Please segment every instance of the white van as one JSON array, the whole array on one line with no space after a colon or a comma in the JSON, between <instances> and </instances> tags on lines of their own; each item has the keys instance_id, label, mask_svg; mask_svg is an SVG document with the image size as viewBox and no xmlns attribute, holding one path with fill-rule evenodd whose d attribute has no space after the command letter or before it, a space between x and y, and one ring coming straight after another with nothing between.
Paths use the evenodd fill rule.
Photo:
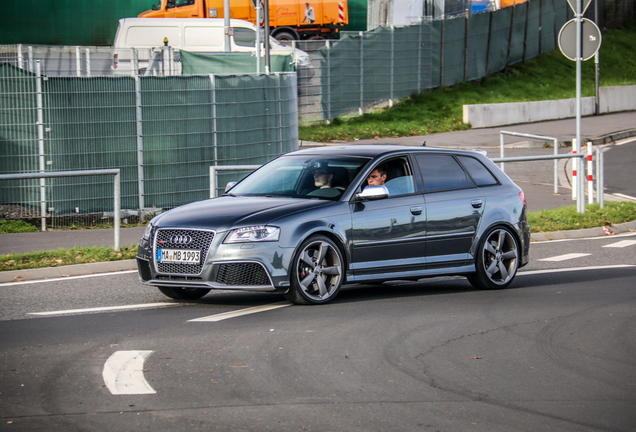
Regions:
<instances>
[{"instance_id":1,"label":"white van","mask_svg":"<svg viewBox=\"0 0 636 432\"><path fill-rule=\"evenodd\" d=\"M188 51L200 53L221 53L226 51L225 46L224 19L202 18L125 18L120 20L113 46L113 69L117 75L135 75L138 71L142 72L152 66L153 56L157 55L165 45L171 47L177 52L182 49ZM230 21L231 31L231 52L255 53L256 27L248 21L234 19ZM276 55L291 55L293 60L297 67L311 67L309 56L303 51L282 45L270 37L270 53Z\"/></svg>"}]
</instances>

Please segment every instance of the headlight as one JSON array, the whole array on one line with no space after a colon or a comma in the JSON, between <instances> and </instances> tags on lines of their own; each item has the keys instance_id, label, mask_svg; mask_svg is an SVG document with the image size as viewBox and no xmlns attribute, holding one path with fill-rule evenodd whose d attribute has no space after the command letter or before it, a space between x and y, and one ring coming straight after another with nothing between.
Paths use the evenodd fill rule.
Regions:
<instances>
[{"instance_id":1,"label":"headlight","mask_svg":"<svg viewBox=\"0 0 636 432\"><path fill-rule=\"evenodd\" d=\"M270 241L278 241L280 233L280 228L272 226L266 226L262 225L260 226L256 226L240 228L232 230L225 240L224 243L240 243L247 242Z\"/></svg>"},{"instance_id":2,"label":"headlight","mask_svg":"<svg viewBox=\"0 0 636 432\"><path fill-rule=\"evenodd\" d=\"M152 222L151 224L150 222L145 229L142 238L146 240L149 240L152 232L153 226Z\"/></svg>"}]
</instances>

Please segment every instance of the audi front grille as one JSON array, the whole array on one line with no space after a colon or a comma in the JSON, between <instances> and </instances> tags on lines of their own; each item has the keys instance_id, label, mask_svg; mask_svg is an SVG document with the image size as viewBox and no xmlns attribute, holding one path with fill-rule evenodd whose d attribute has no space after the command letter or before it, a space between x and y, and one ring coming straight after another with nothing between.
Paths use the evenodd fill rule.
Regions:
<instances>
[{"instance_id":1,"label":"audi front grille","mask_svg":"<svg viewBox=\"0 0 636 432\"><path fill-rule=\"evenodd\" d=\"M155 236L155 241L153 250L154 254L153 260L158 273L173 275L200 275L207 256L210 246L215 234L214 231L179 229L158 229ZM157 261L157 250L160 249L200 250L200 258L198 263L162 263Z\"/></svg>"}]
</instances>

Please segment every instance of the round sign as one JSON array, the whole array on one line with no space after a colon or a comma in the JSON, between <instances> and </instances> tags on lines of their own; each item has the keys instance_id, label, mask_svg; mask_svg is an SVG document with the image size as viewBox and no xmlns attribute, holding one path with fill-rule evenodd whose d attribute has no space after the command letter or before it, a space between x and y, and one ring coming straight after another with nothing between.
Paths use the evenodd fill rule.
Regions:
<instances>
[{"instance_id":1,"label":"round sign","mask_svg":"<svg viewBox=\"0 0 636 432\"><path fill-rule=\"evenodd\" d=\"M595 23L588 19L582 17L581 22L581 59L584 61L593 57L598 50L601 44L601 32ZM576 61L576 19L572 19L563 25L558 36L558 44L560 49L564 56L571 60Z\"/></svg>"}]
</instances>

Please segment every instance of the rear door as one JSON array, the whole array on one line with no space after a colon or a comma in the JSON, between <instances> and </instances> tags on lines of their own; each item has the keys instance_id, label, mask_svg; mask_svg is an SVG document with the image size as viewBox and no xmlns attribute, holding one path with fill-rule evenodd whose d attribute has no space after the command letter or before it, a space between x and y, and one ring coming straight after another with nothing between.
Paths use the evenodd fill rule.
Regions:
<instances>
[{"instance_id":1,"label":"rear door","mask_svg":"<svg viewBox=\"0 0 636 432\"><path fill-rule=\"evenodd\" d=\"M485 206L485 197L455 156L449 153L427 153L417 153L416 159L422 174L425 192L424 196L427 218L427 233L426 250L428 269L455 267L463 266L473 260L470 252Z\"/></svg>"}]
</instances>

